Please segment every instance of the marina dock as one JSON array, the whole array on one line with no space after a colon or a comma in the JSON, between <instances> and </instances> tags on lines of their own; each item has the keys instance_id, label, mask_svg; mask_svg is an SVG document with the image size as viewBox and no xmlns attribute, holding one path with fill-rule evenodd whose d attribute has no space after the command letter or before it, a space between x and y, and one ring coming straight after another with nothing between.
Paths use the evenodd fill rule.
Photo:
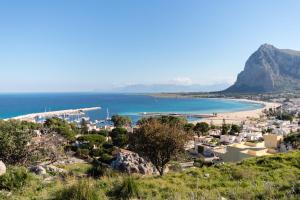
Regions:
<instances>
[{"instance_id":1,"label":"marina dock","mask_svg":"<svg viewBox=\"0 0 300 200\"><path fill-rule=\"evenodd\" d=\"M26 121L36 121L36 119L43 118L47 118L64 116L79 115L83 115L85 111L86 112L95 110L99 110L102 108L100 107L92 107L88 108L71 109L55 111L36 113L28 114L15 117L9 119L21 120Z\"/></svg>"}]
</instances>

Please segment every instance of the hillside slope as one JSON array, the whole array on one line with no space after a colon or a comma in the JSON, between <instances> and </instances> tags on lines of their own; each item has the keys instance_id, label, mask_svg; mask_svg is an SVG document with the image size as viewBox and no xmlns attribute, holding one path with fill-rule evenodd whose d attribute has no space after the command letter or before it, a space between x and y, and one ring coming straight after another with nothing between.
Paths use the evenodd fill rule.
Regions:
<instances>
[{"instance_id":1,"label":"hillside slope","mask_svg":"<svg viewBox=\"0 0 300 200\"><path fill-rule=\"evenodd\" d=\"M81 175L81 180L89 180L85 182L79 182L78 178L69 176L62 178L57 177L52 181L43 181L36 178L27 183L20 189L13 191L11 195L8 199L36 199L63 199L62 196L71 196L83 194L86 198L81 197L80 199L125 199L139 196L139 199L220 199L223 197L227 199L299 199L300 195L300 150L283 154L257 158L251 158L236 164L226 164L209 167L190 169L183 172L171 172L162 177L152 176L143 177L139 176L133 176L129 182L125 175L118 174L106 176L99 179L88 179ZM5 198L0 191L0 198Z\"/></svg>"}]
</instances>

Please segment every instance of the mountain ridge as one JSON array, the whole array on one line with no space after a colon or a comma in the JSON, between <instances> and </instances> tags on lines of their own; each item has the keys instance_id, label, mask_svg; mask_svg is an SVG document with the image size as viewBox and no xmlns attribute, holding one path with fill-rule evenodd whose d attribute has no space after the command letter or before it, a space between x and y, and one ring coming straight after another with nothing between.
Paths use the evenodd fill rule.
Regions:
<instances>
[{"instance_id":1,"label":"mountain ridge","mask_svg":"<svg viewBox=\"0 0 300 200\"><path fill-rule=\"evenodd\" d=\"M300 51L297 51L289 49L279 49L274 46L270 44L263 44L250 56L246 62L245 66L243 71L238 74L236 82L231 86L223 92L269 92L300 89Z\"/></svg>"},{"instance_id":2,"label":"mountain ridge","mask_svg":"<svg viewBox=\"0 0 300 200\"><path fill-rule=\"evenodd\" d=\"M218 91L223 90L230 86L230 84L226 83L221 83L217 84L208 84L210 85L194 84L185 85L177 84L134 84L125 86L117 87L113 89L109 90L109 92L122 93L151 93L172 92L194 92L196 91L201 92L205 92Z\"/></svg>"}]
</instances>

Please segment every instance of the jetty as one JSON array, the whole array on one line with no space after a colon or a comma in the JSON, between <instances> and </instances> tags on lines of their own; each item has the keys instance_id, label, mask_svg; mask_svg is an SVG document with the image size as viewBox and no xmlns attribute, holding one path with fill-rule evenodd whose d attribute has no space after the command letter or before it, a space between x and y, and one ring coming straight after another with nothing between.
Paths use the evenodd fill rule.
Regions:
<instances>
[{"instance_id":1,"label":"jetty","mask_svg":"<svg viewBox=\"0 0 300 200\"><path fill-rule=\"evenodd\" d=\"M26 121L36 121L36 119L45 118L57 117L64 116L78 115L82 115L86 112L95 110L99 110L102 108L100 107L91 107L87 108L72 109L53 111L47 112L35 113L23 115L11 118L8 119L12 119ZM6 120L8 120L7 118Z\"/></svg>"}]
</instances>

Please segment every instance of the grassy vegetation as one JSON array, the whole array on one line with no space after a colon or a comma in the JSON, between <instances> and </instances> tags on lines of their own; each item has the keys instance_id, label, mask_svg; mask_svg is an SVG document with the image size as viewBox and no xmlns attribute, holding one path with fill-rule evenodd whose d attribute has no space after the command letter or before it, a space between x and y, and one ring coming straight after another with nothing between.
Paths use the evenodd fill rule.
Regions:
<instances>
[{"instance_id":1,"label":"grassy vegetation","mask_svg":"<svg viewBox=\"0 0 300 200\"><path fill-rule=\"evenodd\" d=\"M8 198L6 192L7 188L1 188L0 199L64 199L67 197L74 199L92 200L97 199L128 199L132 198L151 199L221 199L222 196L228 199L299 199L300 195L300 150L287 153L264 157L248 159L236 164L226 164L207 167L190 169L183 172L171 172L162 177L156 176L134 176L130 177L120 174L112 176L105 176L98 179L92 179L86 178L78 179L73 176L61 178L58 177L52 181L48 182L36 177L26 179L18 189L10 189L11 194ZM82 174L89 166L83 164ZM65 169L73 170L75 166L67 167L66 165ZM8 174L13 173L9 170Z\"/></svg>"},{"instance_id":2,"label":"grassy vegetation","mask_svg":"<svg viewBox=\"0 0 300 200\"><path fill-rule=\"evenodd\" d=\"M62 165L56 166L63 169L69 172L69 174L71 174L75 176L83 176L87 174L88 174L88 172L94 167L91 164L87 163L75 163L77 164Z\"/></svg>"}]
</instances>

